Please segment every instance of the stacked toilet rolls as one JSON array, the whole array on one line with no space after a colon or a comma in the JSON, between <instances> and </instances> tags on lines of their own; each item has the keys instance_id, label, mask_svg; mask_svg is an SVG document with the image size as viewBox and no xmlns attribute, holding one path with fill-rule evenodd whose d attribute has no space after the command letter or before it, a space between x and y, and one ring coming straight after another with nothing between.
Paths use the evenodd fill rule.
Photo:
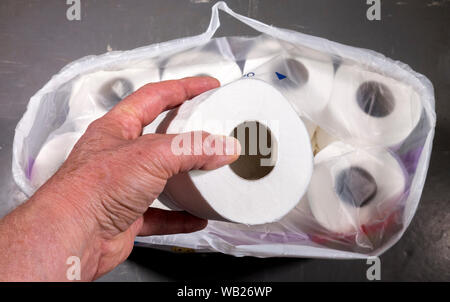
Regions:
<instances>
[{"instance_id":1,"label":"stacked toilet rolls","mask_svg":"<svg viewBox=\"0 0 450 302\"><path fill-rule=\"evenodd\" d=\"M74 121L76 130L85 130L88 124L94 120L102 116L121 100L147 83L156 82L160 81L158 68L154 65L146 68L133 68L116 71L100 71L80 77L74 84L69 102L69 112L67 118L70 122Z\"/></svg>"},{"instance_id":2,"label":"stacked toilet rolls","mask_svg":"<svg viewBox=\"0 0 450 302\"><path fill-rule=\"evenodd\" d=\"M293 47L283 47L286 42L272 41L266 43L269 49L283 48L283 52L264 54L261 44L257 44L253 53L264 55L259 60L251 59L245 72L272 84L282 92L305 122L307 126L316 158L313 179L306 195L298 205L295 213L291 213L281 221L292 229L296 229L311 234L325 230L335 234L354 234L360 231L361 227L373 224L382 220L398 207L407 185L403 165L388 147L399 145L411 134L418 122L422 111L420 99L414 90L399 81L345 62L336 67L336 60L329 56L308 49Z\"/></svg>"},{"instance_id":3,"label":"stacked toilet rolls","mask_svg":"<svg viewBox=\"0 0 450 302\"><path fill-rule=\"evenodd\" d=\"M372 71L365 70L358 66L342 64L337 70L329 103L323 112L321 127L316 130L315 141L319 152L315 159L315 171L307 196L312 213L320 225L334 233L347 234L354 234L364 230L369 233L380 232L381 229L367 227L385 221L390 224L389 217L401 207L407 188L408 176L402 163L395 154L396 147L403 143L414 130L420 119L422 112L421 100L416 92L404 83ZM348 179L351 174L350 179L342 185L342 179ZM346 166L347 172L343 172L341 165ZM352 194L352 201L350 204L348 194ZM324 190L324 183L328 185L328 190ZM343 188L348 193L342 194ZM349 146L340 141L345 141ZM320 182L321 186L316 185Z\"/></svg>"},{"instance_id":4,"label":"stacked toilet rolls","mask_svg":"<svg viewBox=\"0 0 450 302\"><path fill-rule=\"evenodd\" d=\"M31 181L34 187L38 188L52 176L66 159L77 141L85 131L90 123L104 115L116 104L121 100L147 83L155 82L159 81L159 72L155 65L150 63L140 64L140 68L134 68L112 71L99 71L84 75L74 81L68 102L69 106L68 114L65 121L55 133L48 138L39 152L34 161L31 173Z\"/></svg>"},{"instance_id":5,"label":"stacked toilet rolls","mask_svg":"<svg viewBox=\"0 0 450 302\"><path fill-rule=\"evenodd\" d=\"M242 76L241 70L235 61L231 58L221 54L220 41L223 41L219 39L207 44L202 47L191 49L177 53L160 62L161 76L161 81L178 79L186 77L199 76L208 76L215 77L223 85L238 79Z\"/></svg>"},{"instance_id":6,"label":"stacked toilet rolls","mask_svg":"<svg viewBox=\"0 0 450 302\"><path fill-rule=\"evenodd\" d=\"M277 40L265 38L261 40L256 40L254 48L249 51L250 59L245 63L244 74L261 79L277 87L290 102L299 115L300 115L306 126L312 140L316 129L316 124L311 120L316 119L320 119L320 114L326 107L329 100L333 85L334 71L333 61L331 57L305 48L298 48L291 44Z\"/></svg>"},{"instance_id":7,"label":"stacked toilet rolls","mask_svg":"<svg viewBox=\"0 0 450 302\"><path fill-rule=\"evenodd\" d=\"M53 174L66 157L89 123L105 114L112 106L145 83L182 78L188 76L209 75L217 78L224 87L205 94L181 106L178 111L165 112L143 130L143 134L159 132L175 133L196 130L204 130L215 134L232 135L234 127L258 121L272 130L274 149L268 161L273 164L266 175L257 179L246 179L253 171L248 162L235 164L214 171L185 173L170 180L160 201L174 209L184 209L200 217L251 224L261 224L279 219L297 204L296 211L303 213L302 229L311 234L319 229L340 234L353 234L365 226L380 220L398 206L408 185L402 162L398 160L393 150L412 133L422 114L421 100L416 92L404 83L348 61L337 61L335 57L266 36L260 36L244 51L246 58L240 66L229 52L223 40L218 39L198 48L187 50L165 57L145 68L134 68L118 71L101 71L85 75L74 82L69 102L68 118L58 135L52 135L36 158L32 172L33 184L40 185ZM217 120L214 127L195 124L202 117ZM266 120L279 120L284 125L280 131L275 131ZM234 118L235 123L222 129L217 127ZM316 154L313 170L311 150ZM165 207L157 200L156 207ZM311 184L308 188L309 178L312 174ZM51 150L60 149L56 155ZM250 79L239 80L243 76Z\"/></svg>"},{"instance_id":8,"label":"stacked toilet rolls","mask_svg":"<svg viewBox=\"0 0 450 302\"><path fill-rule=\"evenodd\" d=\"M38 188L52 175L53 175L69 154L76 142L85 131L90 123L104 115L116 104L121 100L144 85L148 83L181 78L191 76L207 75L215 77L223 84L227 83L240 78L242 74L240 69L234 61L221 55L218 49L218 42L214 41L202 47L180 52L156 63L152 61L141 62L133 67L120 70L103 70L83 75L74 81L68 103L69 111L65 122L44 144L34 161L31 178L34 187ZM167 114L166 111L157 117L151 124L144 128L143 134L154 133ZM153 203L153 207L167 208L157 200Z\"/></svg>"},{"instance_id":9,"label":"stacked toilet rolls","mask_svg":"<svg viewBox=\"0 0 450 302\"><path fill-rule=\"evenodd\" d=\"M281 41L266 35L261 35L253 40L251 46L247 49L236 55L238 57L242 57L244 62L243 67L243 74L248 76L253 74L257 69L263 66L270 66L270 61L276 58L286 55L286 50L293 48L293 46Z\"/></svg>"},{"instance_id":10,"label":"stacked toilet rolls","mask_svg":"<svg viewBox=\"0 0 450 302\"><path fill-rule=\"evenodd\" d=\"M235 61L228 57L222 55L219 46L221 40L217 39L199 48L189 49L170 56L159 63L161 77L161 81L180 79L185 77L200 76L210 76L216 78L223 85L238 79L242 76L241 70ZM168 114L168 112L162 112L151 124L144 128L143 134L155 133L158 127Z\"/></svg>"},{"instance_id":11,"label":"stacked toilet rolls","mask_svg":"<svg viewBox=\"0 0 450 302\"><path fill-rule=\"evenodd\" d=\"M217 89L207 92L180 106L167 128L166 133L180 133L201 130L216 134L230 135L243 124L257 122L270 128L272 138L270 157L266 161L271 168L264 176L257 176L249 172L255 169L265 169L262 158L258 161L254 161L255 155L247 152L251 149L251 141L243 141L237 136L243 147L241 157L235 162L237 166L230 165L211 171L193 171L177 175L168 180L164 193L170 200L168 206L183 209L199 217L242 223L251 225L267 223L278 220L295 207L306 191L312 171L312 154L308 134L304 125L287 101L278 90L263 81L251 79L242 79ZM251 129L248 135L252 138Z\"/></svg>"},{"instance_id":12,"label":"stacked toilet rolls","mask_svg":"<svg viewBox=\"0 0 450 302\"><path fill-rule=\"evenodd\" d=\"M303 222L297 225L316 239L318 234L325 234L319 228L323 228L335 236L347 236L363 233L369 237L378 233L375 238L382 238L381 234L397 222L389 218L400 210L406 193L408 176L402 163L395 154L396 146L400 145L412 133L420 118L422 111L420 99L414 90L402 83L370 71L363 71L361 67L341 65L336 74L329 103L319 116L320 127L315 130L314 142L317 147L314 172L306 197L307 206L318 227L306 226ZM336 237L326 239L331 244L336 243Z\"/></svg>"}]
</instances>

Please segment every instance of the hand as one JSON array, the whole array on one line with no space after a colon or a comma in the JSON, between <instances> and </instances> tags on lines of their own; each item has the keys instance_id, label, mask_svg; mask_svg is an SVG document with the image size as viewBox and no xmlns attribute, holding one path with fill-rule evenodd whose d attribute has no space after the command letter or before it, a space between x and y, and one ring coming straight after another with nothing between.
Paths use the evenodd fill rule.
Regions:
<instances>
[{"instance_id":1,"label":"hand","mask_svg":"<svg viewBox=\"0 0 450 302\"><path fill-rule=\"evenodd\" d=\"M93 122L75 146L66 161L50 180L39 189L36 193L18 212L33 213L43 219L47 225L46 231L39 231L44 236L51 236L60 249L59 261L65 273L67 256L73 255L80 257L82 279L87 280L95 279L109 271L126 259L132 250L134 239L137 235L148 235L182 233L197 231L205 227L208 222L184 212L166 211L148 207L162 191L168 178L178 173L196 169L214 169L234 161L240 152L237 139L219 136L215 141L223 144L224 155L174 155L171 151L171 142L175 135L153 134L141 135L143 128L158 116L161 112L175 107L189 99L208 90L219 86L219 81L208 77L194 77L179 80L148 84L122 101L103 117ZM0 223L0 236L4 225L21 217L14 211ZM233 150L226 149L226 140L238 147ZM56 271L60 269L53 263L50 270ZM36 232L36 224L27 232ZM44 278L55 279L49 271L50 276L40 276ZM30 216L35 218L32 214L26 215L22 213L22 217ZM203 140L207 137L208 133L203 133ZM182 135L193 135L191 132ZM0 254L3 249L0 243ZM3 263L0 259L0 270ZM48 241L47 237L42 244Z\"/></svg>"}]
</instances>

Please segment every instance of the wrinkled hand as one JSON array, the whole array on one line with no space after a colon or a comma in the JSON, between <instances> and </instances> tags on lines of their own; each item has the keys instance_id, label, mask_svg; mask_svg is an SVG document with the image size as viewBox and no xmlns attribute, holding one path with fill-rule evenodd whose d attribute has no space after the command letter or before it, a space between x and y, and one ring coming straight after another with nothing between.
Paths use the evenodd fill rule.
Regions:
<instances>
[{"instance_id":1,"label":"wrinkled hand","mask_svg":"<svg viewBox=\"0 0 450 302\"><path fill-rule=\"evenodd\" d=\"M179 80L148 84L122 101L103 117L93 122L77 143L66 161L57 172L31 199L48 199L61 210L76 228L90 239L88 244L79 239L79 235L63 235L79 246L91 245L87 248L89 256L81 255L83 279L94 279L111 270L127 258L132 249L135 236L192 232L204 228L208 222L184 212L166 211L148 207L162 191L168 178L178 173L195 169L214 169L232 162L237 158L240 150L226 150L226 140L232 140L236 144L233 138L220 137L215 141L223 143L224 155L174 155L171 151L171 143L174 135L160 134L151 134L141 135L143 127L149 124L163 111L176 107L186 100L206 91L219 86L219 81L208 77L194 77ZM72 244L66 243L69 249L77 251ZM203 139L209 134L203 133ZM191 132L183 135L193 135ZM64 231L70 232L70 227Z\"/></svg>"}]
</instances>

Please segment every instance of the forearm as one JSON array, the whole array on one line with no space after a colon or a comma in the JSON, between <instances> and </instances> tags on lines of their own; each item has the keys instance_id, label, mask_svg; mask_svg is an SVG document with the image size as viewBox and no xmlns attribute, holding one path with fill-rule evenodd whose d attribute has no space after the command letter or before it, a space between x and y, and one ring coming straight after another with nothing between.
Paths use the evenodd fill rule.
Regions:
<instances>
[{"instance_id":1,"label":"forearm","mask_svg":"<svg viewBox=\"0 0 450 302\"><path fill-rule=\"evenodd\" d=\"M77 208L67 200L53 192L48 188L42 188L43 192L39 191L27 202L5 217L0 223L0 274L0 280L17 281L44 281L48 280L61 281L67 281L66 272L69 267L66 263L69 256L77 256L81 261L81 279L89 279L95 275L100 257L100 242L96 237L94 224L87 220Z\"/></svg>"}]
</instances>

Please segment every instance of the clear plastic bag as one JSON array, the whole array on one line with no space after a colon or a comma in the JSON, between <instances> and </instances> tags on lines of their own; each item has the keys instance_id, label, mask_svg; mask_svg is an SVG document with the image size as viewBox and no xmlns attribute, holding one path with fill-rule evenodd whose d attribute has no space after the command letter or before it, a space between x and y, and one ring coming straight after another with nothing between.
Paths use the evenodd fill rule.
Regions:
<instances>
[{"instance_id":1,"label":"clear plastic bag","mask_svg":"<svg viewBox=\"0 0 450 302\"><path fill-rule=\"evenodd\" d=\"M204 74L211 66L215 66L211 75L218 77L223 84L244 77L255 77L268 82L279 88L303 120L310 134L313 150L316 155L314 174L308 192L296 208L276 223L252 226L210 220L207 228L197 233L137 238L137 244L155 246L178 246L204 251L216 251L239 256L248 255L262 257L283 256L292 257L341 258L358 258L381 254L398 241L409 224L417 208L427 172L436 120L433 87L427 78L413 71L406 65L369 50L351 47L320 38L270 26L235 13L222 2L213 5L211 21L206 32L197 36L179 39L132 50L85 57L66 66L31 98L26 112L16 128L13 150L13 177L26 196L31 196L62 162L74 143L92 120L101 116L123 97L147 82L164 80L187 72L191 75ZM220 24L218 14L219 8L263 34L257 37L226 37L212 39ZM32 175L40 170L36 162L40 152L57 139L63 140L68 149L51 156L53 167L38 177ZM145 134L153 132L164 117L163 113L157 120L143 130ZM322 202L329 193L346 202L341 204ZM368 208L362 204L375 198L377 204ZM407 100L407 106L392 101L397 97ZM333 207L339 213L332 217L328 209ZM314 99L314 104L297 100ZM309 81L307 89L297 89ZM354 97L356 101L353 105L347 102ZM81 100L85 103L73 103L74 99Z\"/></svg>"}]
</instances>

